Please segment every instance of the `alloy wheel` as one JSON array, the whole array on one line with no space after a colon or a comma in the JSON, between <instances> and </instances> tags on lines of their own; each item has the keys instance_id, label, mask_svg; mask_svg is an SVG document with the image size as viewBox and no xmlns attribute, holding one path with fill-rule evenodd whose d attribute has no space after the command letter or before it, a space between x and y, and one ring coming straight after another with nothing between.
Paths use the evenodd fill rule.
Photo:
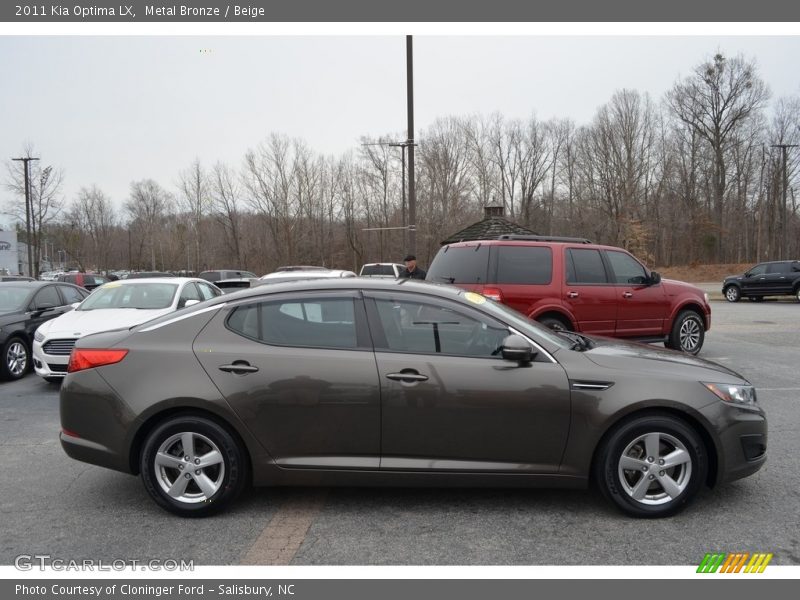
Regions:
<instances>
[{"instance_id":1,"label":"alloy wheel","mask_svg":"<svg viewBox=\"0 0 800 600\"><path fill-rule=\"evenodd\" d=\"M166 494L178 502L193 504L207 501L218 492L223 483L225 475L225 467L222 453L216 444L209 438L196 432L181 432L168 437L159 447L154 458L154 471L159 485Z\"/></svg>"},{"instance_id":2,"label":"alloy wheel","mask_svg":"<svg viewBox=\"0 0 800 600\"><path fill-rule=\"evenodd\" d=\"M725 295L726 299L730 302L738 302L740 294L738 289L734 286L729 286L725 291Z\"/></svg>"},{"instance_id":3,"label":"alloy wheel","mask_svg":"<svg viewBox=\"0 0 800 600\"><path fill-rule=\"evenodd\" d=\"M27 349L21 341L14 341L9 346L6 353L6 367L11 376L16 378L22 375L28 367L28 358Z\"/></svg>"},{"instance_id":4,"label":"alloy wheel","mask_svg":"<svg viewBox=\"0 0 800 600\"><path fill-rule=\"evenodd\" d=\"M681 349L687 352L694 352L700 342L702 327L696 317L689 316L680 324L679 337L680 345Z\"/></svg>"},{"instance_id":5,"label":"alloy wheel","mask_svg":"<svg viewBox=\"0 0 800 600\"><path fill-rule=\"evenodd\" d=\"M640 503L653 506L669 503L682 494L690 483L692 474L692 461L691 456L685 445L677 438L664 432L650 432L637 437L623 450L618 463L618 475L624 491L629 497Z\"/></svg>"}]
</instances>

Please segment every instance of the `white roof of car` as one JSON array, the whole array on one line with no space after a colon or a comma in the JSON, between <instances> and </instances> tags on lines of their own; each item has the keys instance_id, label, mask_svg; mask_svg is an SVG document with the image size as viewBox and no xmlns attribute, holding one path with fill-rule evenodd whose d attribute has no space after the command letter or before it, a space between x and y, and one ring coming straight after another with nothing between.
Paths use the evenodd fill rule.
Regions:
<instances>
[{"instance_id":1,"label":"white roof of car","mask_svg":"<svg viewBox=\"0 0 800 600\"><path fill-rule=\"evenodd\" d=\"M109 287L109 284L115 284L112 286L121 285L134 285L144 283L166 283L181 284L185 282L192 281L207 283L211 283L205 280L197 278L181 277L153 277L149 278L121 279L119 280L111 281L103 285L102 287Z\"/></svg>"},{"instance_id":2,"label":"white roof of car","mask_svg":"<svg viewBox=\"0 0 800 600\"><path fill-rule=\"evenodd\" d=\"M261 280L266 280L278 278L283 279L289 279L293 278L300 279L328 278L343 277L356 277L355 272L344 270L323 270L318 270L279 271L267 274L259 278Z\"/></svg>"}]
</instances>

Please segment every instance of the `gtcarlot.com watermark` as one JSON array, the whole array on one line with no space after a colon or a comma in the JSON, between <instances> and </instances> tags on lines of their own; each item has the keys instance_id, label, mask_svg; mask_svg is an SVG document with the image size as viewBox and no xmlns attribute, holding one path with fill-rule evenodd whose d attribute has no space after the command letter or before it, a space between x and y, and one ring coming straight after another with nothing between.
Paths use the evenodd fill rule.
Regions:
<instances>
[{"instance_id":1,"label":"gtcarlot.com watermark","mask_svg":"<svg viewBox=\"0 0 800 600\"><path fill-rule=\"evenodd\" d=\"M126 559L105 560L101 559L64 559L45 554L23 554L15 557L14 565L17 570L24 571L40 570L63 571L88 571L109 572L114 571L118 572L131 571L194 571L194 561L179 559L150 559L146 560Z\"/></svg>"}]
</instances>

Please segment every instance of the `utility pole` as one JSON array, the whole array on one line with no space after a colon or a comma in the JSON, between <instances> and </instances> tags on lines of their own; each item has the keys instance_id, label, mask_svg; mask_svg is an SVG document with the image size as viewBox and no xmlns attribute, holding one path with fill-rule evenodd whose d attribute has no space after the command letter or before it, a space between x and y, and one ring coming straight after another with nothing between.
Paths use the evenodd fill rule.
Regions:
<instances>
[{"instance_id":1,"label":"utility pole","mask_svg":"<svg viewBox=\"0 0 800 600\"><path fill-rule=\"evenodd\" d=\"M28 275L33 277L33 263L31 239L31 217L32 207L30 197L29 172L29 162L33 160L39 160L38 157L29 157L12 158L13 161L19 161L23 162L24 168L24 180L26 211L26 240L28 267ZM38 273L34 276L38 277Z\"/></svg>"},{"instance_id":2,"label":"utility pole","mask_svg":"<svg viewBox=\"0 0 800 600\"><path fill-rule=\"evenodd\" d=\"M782 218L781 233L782 231L781 250L781 254L780 258L784 260L788 258L788 246L787 207L788 176L787 165L787 159L788 149L798 147L798 144L774 144L770 146L776 148L780 148L781 152L782 168L782 205L781 210Z\"/></svg>"},{"instance_id":3,"label":"utility pole","mask_svg":"<svg viewBox=\"0 0 800 600\"><path fill-rule=\"evenodd\" d=\"M414 256L416 253L416 200L415 189L414 132L413 77L413 35L406 35L407 82L407 103L408 121L407 138L406 143L408 146L408 182L409 192L408 207L409 233L408 252Z\"/></svg>"}]
</instances>

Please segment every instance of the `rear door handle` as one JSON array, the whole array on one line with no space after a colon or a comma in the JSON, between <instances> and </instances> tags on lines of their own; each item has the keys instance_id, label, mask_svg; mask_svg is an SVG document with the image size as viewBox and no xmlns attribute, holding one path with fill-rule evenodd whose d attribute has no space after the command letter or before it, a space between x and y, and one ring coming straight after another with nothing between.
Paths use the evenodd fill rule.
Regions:
<instances>
[{"instance_id":1,"label":"rear door handle","mask_svg":"<svg viewBox=\"0 0 800 600\"><path fill-rule=\"evenodd\" d=\"M428 376L424 375L412 370L404 370L398 373L390 373L386 374L386 378L393 380L409 383L424 381L428 381Z\"/></svg>"},{"instance_id":2,"label":"rear door handle","mask_svg":"<svg viewBox=\"0 0 800 600\"><path fill-rule=\"evenodd\" d=\"M577 298L579 295L579 293L574 291L571 291L566 295L570 298Z\"/></svg>"},{"instance_id":3,"label":"rear door handle","mask_svg":"<svg viewBox=\"0 0 800 600\"><path fill-rule=\"evenodd\" d=\"M631 292L624 292L623 295L624 298L629 298L633 297L633 293Z\"/></svg>"},{"instance_id":4,"label":"rear door handle","mask_svg":"<svg viewBox=\"0 0 800 600\"><path fill-rule=\"evenodd\" d=\"M231 372L237 374L244 374L259 371L259 368L251 365L244 361L238 361L231 364L218 366L219 370L226 372Z\"/></svg>"}]
</instances>

